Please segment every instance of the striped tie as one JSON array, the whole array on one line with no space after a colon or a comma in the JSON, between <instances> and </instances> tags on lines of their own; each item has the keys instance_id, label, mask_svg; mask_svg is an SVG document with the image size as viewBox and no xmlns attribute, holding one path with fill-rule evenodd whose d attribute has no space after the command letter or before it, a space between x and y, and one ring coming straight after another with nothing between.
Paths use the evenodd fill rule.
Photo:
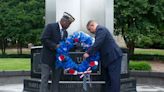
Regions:
<instances>
[{"instance_id":1,"label":"striped tie","mask_svg":"<svg viewBox=\"0 0 164 92\"><path fill-rule=\"evenodd\" d=\"M64 38L64 29L61 29L61 40L65 39Z\"/></svg>"}]
</instances>

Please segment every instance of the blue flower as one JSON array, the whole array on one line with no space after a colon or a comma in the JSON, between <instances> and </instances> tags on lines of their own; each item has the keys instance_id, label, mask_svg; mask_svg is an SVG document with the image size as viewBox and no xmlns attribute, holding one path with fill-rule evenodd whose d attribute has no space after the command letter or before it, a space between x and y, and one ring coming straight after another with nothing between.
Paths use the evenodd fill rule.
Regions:
<instances>
[{"instance_id":1,"label":"blue flower","mask_svg":"<svg viewBox=\"0 0 164 92\"><path fill-rule=\"evenodd\" d=\"M73 35L69 36L66 40L67 41L64 41L60 42L60 44L59 48L56 49L57 54L56 57L56 67L59 68L64 68L65 70L70 69L74 70L78 72L85 72L90 66L92 70L96 70L98 65L98 60L99 62L100 57L98 52L94 55L91 56L85 60L83 60L81 64L78 64L70 58L69 53L68 53L70 49L74 48L74 45L79 44L80 44L85 51L86 51L91 47L94 42L94 38L93 38L87 34L83 32L74 32Z\"/></svg>"}]
</instances>

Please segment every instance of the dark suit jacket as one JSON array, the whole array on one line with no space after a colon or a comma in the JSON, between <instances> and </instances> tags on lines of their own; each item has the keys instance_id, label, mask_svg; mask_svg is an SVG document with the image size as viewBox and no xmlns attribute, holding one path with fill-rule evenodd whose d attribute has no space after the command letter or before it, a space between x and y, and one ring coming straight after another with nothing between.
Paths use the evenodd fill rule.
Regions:
<instances>
[{"instance_id":1,"label":"dark suit jacket","mask_svg":"<svg viewBox=\"0 0 164 92\"><path fill-rule=\"evenodd\" d=\"M56 45L59 44L60 40L61 42L61 35L59 25L58 23L51 23L53 24L48 24L45 28L43 34L42 32L41 41L43 45L43 48L41 54L41 63L46 64L50 65L48 66L53 66L54 68L55 64L56 56L55 57L56 53ZM67 31L64 31L64 37L65 39L68 35Z\"/></svg>"},{"instance_id":2,"label":"dark suit jacket","mask_svg":"<svg viewBox=\"0 0 164 92\"><path fill-rule=\"evenodd\" d=\"M96 29L95 38L95 42L91 48L86 52L90 55L91 55L98 51L100 52L101 61L103 66L105 67L107 66L115 60L119 58L121 55L122 57L122 52L118 45L116 43L108 29L102 26L98 25Z\"/></svg>"}]
</instances>

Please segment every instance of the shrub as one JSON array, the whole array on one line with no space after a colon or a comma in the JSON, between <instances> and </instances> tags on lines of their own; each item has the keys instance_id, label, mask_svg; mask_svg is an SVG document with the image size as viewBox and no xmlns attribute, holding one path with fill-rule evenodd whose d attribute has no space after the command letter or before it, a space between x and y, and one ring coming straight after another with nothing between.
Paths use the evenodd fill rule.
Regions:
<instances>
[{"instance_id":1,"label":"shrub","mask_svg":"<svg viewBox=\"0 0 164 92\"><path fill-rule=\"evenodd\" d=\"M140 54L135 54L129 58L131 59L129 60L134 60L138 61L143 60L150 61L155 60L164 61L164 55L154 55Z\"/></svg>"},{"instance_id":2,"label":"shrub","mask_svg":"<svg viewBox=\"0 0 164 92\"><path fill-rule=\"evenodd\" d=\"M16 54L3 54L5 55L0 54L0 58L30 58L30 54L20 54L22 55Z\"/></svg>"},{"instance_id":3,"label":"shrub","mask_svg":"<svg viewBox=\"0 0 164 92\"><path fill-rule=\"evenodd\" d=\"M153 41L152 41L151 37L146 36L142 36L136 44L136 47L145 48L151 48L149 47L153 45Z\"/></svg>"},{"instance_id":4,"label":"shrub","mask_svg":"<svg viewBox=\"0 0 164 92\"><path fill-rule=\"evenodd\" d=\"M139 41L136 41L136 47L143 48L153 48L160 49L164 49L164 37L162 33L158 33L160 34L155 34L157 35L153 34L155 35L142 36L137 40Z\"/></svg>"},{"instance_id":5,"label":"shrub","mask_svg":"<svg viewBox=\"0 0 164 92\"><path fill-rule=\"evenodd\" d=\"M152 48L164 49L164 37L159 35L160 36L153 37L152 39L153 43L151 47Z\"/></svg>"},{"instance_id":6,"label":"shrub","mask_svg":"<svg viewBox=\"0 0 164 92\"><path fill-rule=\"evenodd\" d=\"M129 69L132 70L136 70L149 71L151 70L151 67L149 63L145 62L137 62L131 61L129 64Z\"/></svg>"}]
</instances>

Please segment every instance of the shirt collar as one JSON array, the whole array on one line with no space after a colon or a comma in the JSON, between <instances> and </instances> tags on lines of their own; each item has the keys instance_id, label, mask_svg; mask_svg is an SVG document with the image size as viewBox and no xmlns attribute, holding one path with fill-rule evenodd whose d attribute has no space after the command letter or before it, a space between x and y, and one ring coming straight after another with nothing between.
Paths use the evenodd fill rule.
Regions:
<instances>
[{"instance_id":1,"label":"shirt collar","mask_svg":"<svg viewBox=\"0 0 164 92\"><path fill-rule=\"evenodd\" d=\"M60 22L58 22L60 30L62 30L62 26L61 26Z\"/></svg>"}]
</instances>

